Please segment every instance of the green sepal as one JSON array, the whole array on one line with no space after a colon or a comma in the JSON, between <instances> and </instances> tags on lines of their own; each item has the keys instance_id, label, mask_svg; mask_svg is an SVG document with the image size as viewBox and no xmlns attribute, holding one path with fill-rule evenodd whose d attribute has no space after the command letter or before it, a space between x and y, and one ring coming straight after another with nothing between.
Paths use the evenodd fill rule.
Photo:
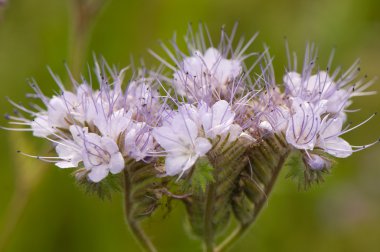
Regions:
<instances>
[{"instance_id":1,"label":"green sepal","mask_svg":"<svg viewBox=\"0 0 380 252\"><path fill-rule=\"evenodd\" d=\"M232 207L235 217L240 223L240 225L244 227L248 226L253 222L267 200L280 171L284 165L285 161L289 155L290 149L285 140L283 135L268 135L259 142L247 149L246 155L249 159L248 163L240 174L239 179L232 197Z\"/></svg>"},{"instance_id":2,"label":"green sepal","mask_svg":"<svg viewBox=\"0 0 380 252\"><path fill-rule=\"evenodd\" d=\"M147 163L140 161L129 160L126 163L124 174L124 178L125 196L128 202L128 213L130 218L134 220L140 220L151 215L156 210L160 203L161 194L159 192L160 188L162 188L160 178L157 178L158 172L152 163Z\"/></svg>"},{"instance_id":3,"label":"green sepal","mask_svg":"<svg viewBox=\"0 0 380 252\"><path fill-rule=\"evenodd\" d=\"M87 193L91 195L94 195L102 199L112 199L112 194L116 192L120 192L122 189L123 182L121 174L110 174L105 178L97 183L90 181L87 176L88 172L85 168L81 168L74 173L76 180L77 184Z\"/></svg>"},{"instance_id":4,"label":"green sepal","mask_svg":"<svg viewBox=\"0 0 380 252\"><path fill-rule=\"evenodd\" d=\"M298 183L298 190L305 190L309 189L312 185L317 184L324 182L324 176L330 173L330 166L327 166L320 170L316 170L311 168L306 161L307 153L300 151L293 151L285 165L288 167L288 172L286 176L288 178L290 178ZM325 159L327 163L331 163L333 161L327 157L326 157L324 153L314 153Z\"/></svg>"},{"instance_id":5,"label":"green sepal","mask_svg":"<svg viewBox=\"0 0 380 252\"><path fill-rule=\"evenodd\" d=\"M231 142L228 141L228 137L223 138L219 138L213 142L213 147L209 152L206 158L199 159L190 174L193 177L195 172L200 174L195 176L202 179L197 178L198 182L191 185L190 191L193 193L185 202L189 222L193 235L209 240L214 241L228 227L231 214L231 198L237 182L239 175L247 163L247 157L244 155L248 145L244 140L238 140Z\"/></svg>"}]
</instances>

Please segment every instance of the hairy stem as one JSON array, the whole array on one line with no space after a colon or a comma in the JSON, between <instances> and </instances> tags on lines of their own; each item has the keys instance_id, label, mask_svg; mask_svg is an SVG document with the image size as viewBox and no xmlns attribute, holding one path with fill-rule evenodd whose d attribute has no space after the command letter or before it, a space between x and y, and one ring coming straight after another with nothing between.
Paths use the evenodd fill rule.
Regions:
<instances>
[{"instance_id":1,"label":"hairy stem","mask_svg":"<svg viewBox=\"0 0 380 252\"><path fill-rule=\"evenodd\" d=\"M124 173L124 199L125 217L128 225L132 233L139 244L145 251L152 252L156 252L157 250L141 228L139 224L133 217L131 213L132 212L133 202L131 202L131 198L130 196L132 185L130 181L127 168L125 168Z\"/></svg>"},{"instance_id":2,"label":"hairy stem","mask_svg":"<svg viewBox=\"0 0 380 252\"><path fill-rule=\"evenodd\" d=\"M256 205L252 217L248 222L243 225L239 225L230 235L213 251L217 252L221 252L225 251L229 248L238 240L242 237L255 221L263 208L264 204L266 203L281 170L290 152L288 152L281 156L279 161L273 172L271 179L266 187L264 192L267 197L262 197L260 201Z\"/></svg>"},{"instance_id":3,"label":"hairy stem","mask_svg":"<svg viewBox=\"0 0 380 252\"><path fill-rule=\"evenodd\" d=\"M210 183L207 190L206 202L205 211L205 219L204 228L205 232L204 239L204 246L205 251L210 252L214 251L214 238L213 221L212 223L214 211L215 191L215 185L214 183Z\"/></svg>"}]
</instances>

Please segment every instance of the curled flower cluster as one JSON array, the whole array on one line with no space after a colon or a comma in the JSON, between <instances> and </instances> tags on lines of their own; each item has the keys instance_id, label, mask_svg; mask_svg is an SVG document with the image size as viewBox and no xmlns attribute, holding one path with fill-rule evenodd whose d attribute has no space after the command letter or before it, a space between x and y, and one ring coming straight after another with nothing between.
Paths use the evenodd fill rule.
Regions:
<instances>
[{"instance_id":1,"label":"curled flower cluster","mask_svg":"<svg viewBox=\"0 0 380 252\"><path fill-rule=\"evenodd\" d=\"M301 74L294 69L286 72L283 78L284 92L279 94L276 89L272 92L276 93L269 99L271 104L270 112L264 113L263 119L260 125L272 132L280 132L284 134L288 143L296 149L301 150L304 156L304 160L309 168L316 170L321 170L330 167L331 163L328 155L340 158L345 158L351 155L355 151L370 147L378 141L368 145L360 146L352 146L348 142L341 138L342 135L358 127L372 118L375 114L360 124L351 128L343 128L344 123L346 122L348 109L352 102L351 98L357 96L364 96L373 94L376 92L364 91L373 84L373 80L366 82L366 76L362 78L358 78L360 69L356 61L349 70L339 76L339 68L331 75L329 75L329 65L326 71L320 70L313 72L317 55L313 53L313 48L308 46L306 50L306 56L304 62L303 70ZM281 99L280 103L276 103L275 99ZM293 65L297 65L296 60ZM289 65L289 69L293 68Z\"/></svg>"},{"instance_id":2,"label":"curled flower cluster","mask_svg":"<svg viewBox=\"0 0 380 252\"><path fill-rule=\"evenodd\" d=\"M266 47L263 52L247 52L256 36L245 43L241 40L234 50L232 44L234 33L229 37L223 30L220 44L216 47L207 44L201 32L196 39L188 39L189 54L182 52L174 42L173 51L164 45L169 61L152 51L152 53L168 70L157 73L145 70L132 78L124 89L123 81L126 70L116 71L104 62L95 64L94 72L99 85L95 89L92 82L72 80L74 90L68 91L56 75L52 74L61 91L52 97L46 97L35 83L30 84L35 92L32 97L39 99L43 106L37 105L27 108L10 100L16 109L15 115L6 115L11 124L21 125L27 128L10 128L6 129L32 131L34 136L47 139L54 145L57 156L37 156L42 160L55 163L59 168L77 168L77 176L96 183L106 178L109 173L117 174L125 169L125 164L131 160L138 162L152 163L162 176L185 176L201 157L209 155L216 143L222 141L226 143L247 143L247 149L252 145L259 145L262 140L271 135L283 136L290 149L299 150L307 167L313 170L322 170L330 167L330 156L346 158L356 151L370 146L352 146L341 136L362 124L350 128L344 127L352 97L373 94L365 91L373 82L359 77L357 61L347 72L341 74L339 69L330 74L330 65L325 72L316 67L316 55L312 47L307 48L302 72L298 74L295 61L289 67L280 83L276 83L272 60ZM252 65L248 66L244 63L248 59L254 59Z\"/></svg>"},{"instance_id":3,"label":"curled flower cluster","mask_svg":"<svg viewBox=\"0 0 380 252\"><path fill-rule=\"evenodd\" d=\"M50 98L46 97L35 83L30 84L36 93L32 96L41 100L47 109L33 106L39 110L33 111L11 101L16 108L31 115L32 119L27 118L17 112L15 116L6 115L15 124L29 126L34 136L47 139L52 142L57 153L57 157L43 156L36 156L41 160L52 162L60 168L75 168L84 167L77 172L78 177L85 175L93 182L98 182L104 179L110 173L115 174L119 173L124 169L126 160L131 159L138 161L151 158L149 153L155 148L151 130L159 120L159 115L163 107L158 100L158 91L152 90L154 79L142 77L131 82L125 91L121 87L126 69L116 72L109 68L110 80L106 79L105 75L101 70L101 66L96 62L95 69L96 76L99 83L99 89L93 91L92 84L84 81L80 84L74 83L74 91L67 91L57 77L53 75L60 88L60 93Z\"/></svg>"}]
</instances>

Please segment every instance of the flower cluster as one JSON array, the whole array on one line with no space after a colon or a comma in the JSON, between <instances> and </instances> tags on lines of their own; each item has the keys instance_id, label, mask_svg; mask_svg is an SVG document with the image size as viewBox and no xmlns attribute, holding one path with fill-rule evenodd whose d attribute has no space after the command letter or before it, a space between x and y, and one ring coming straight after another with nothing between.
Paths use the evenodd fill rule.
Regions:
<instances>
[{"instance_id":1,"label":"flower cluster","mask_svg":"<svg viewBox=\"0 0 380 252\"><path fill-rule=\"evenodd\" d=\"M58 77L53 75L60 89L59 93L51 98L46 97L35 83L31 85L35 92L32 97L38 98L45 106L46 110L34 105L35 112L11 101L17 109L30 115L32 119L27 118L17 112L15 116L6 115L15 124L29 126L34 136L44 138L52 142L55 148L58 157L37 157L42 160L55 163L59 168L71 168L84 167L77 172L78 176L87 175L92 182L98 182L105 178L109 173L116 174L121 172L124 168L126 160L131 159L138 161L150 158L149 152L155 148L152 135L152 127L157 124L162 107L158 100L158 91L152 90L154 79L147 77L142 77L131 82L124 92L121 87L126 69L117 72L108 67L110 78L107 79L103 69L106 64L95 63L95 72L99 85L99 89L93 91L92 84L85 81L80 84L74 83L74 91L66 91Z\"/></svg>"},{"instance_id":2,"label":"flower cluster","mask_svg":"<svg viewBox=\"0 0 380 252\"><path fill-rule=\"evenodd\" d=\"M217 141L223 140L227 143L236 143L243 139L253 145L260 145L261 140L273 134L283 136L290 148L301 151L305 164L312 170L322 170L330 167L330 156L341 158L348 157L355 151L372 145L357 147L351 145L340 136L357 127L343 128L352 97L373 94L365 91L373 82L358 77L359 72L357 62L346 72L342 74L338 70L330 74L329 66L326 71L316 70L316 57L311 46L307 48L302 72L298 73L296 67L289 67L280 83L276 83L274 71L268 51L247 53L256 36L246 43L240 42L235 51L232 45L233 35L228 37L223 30L221 42L218 47L207 46L203 35L188 41L189 54L179 50L174 42L174 52L163 46L171 61L166 60L154 52L151 53L165 65L170 74L165 74L148 71L148 75L140 74L130 80L125 89L122 85L126 68L119 72L110 67L104 62L95 64L94 72L99 85L95 90L93 84L83 79L80 83L72 79L73 90L67 91L58 77L52 74L60 89L53 97L46 97L35 83L30 84L36 93L31 96L39 99L43 106L35 105L30 109L11 101L17 110L15 115L6 115L12 124L23 125L27 128L6 128L8 129L32 131L34 136L47 139L54 145L57 156L37 156L42 160L55 163L59 168L79 168L77 175L96 183L106 178L109 173L117 174L124 170L127 160L157 164L163 175L183 177L192 168L199 158L208 155ZM254 63L248 67L244 62L248 58L254 58ZM25 118L20 111L30 115Z\"/></svg>"},{"instance_id":3,"label":"flower cluster","mask_svg":"<svg viewBox=\"0 0 380 252\"><path fill-rule=\"evenodd\" d=\"M364 91L373 84L373 80L366 82L366 78L357 78L360 71L357 61L352 65L349 70L338 77L339 73L339 69L330 75L328 66L326 71L320 70L313 72L317 55L313 53L313 47L308 46L306 50L306 55L302 73L298 73L295 69L289 70L285 73L283 80L284 92L280 93L275 89L272 91L276 94L263 99L270 100L267 111L264 110L260 126L273 133L278 132L285 134L286 140L294 148L302 151L306 165L313 170L321 170L330 167L331 163L330 160L326 154L340 158L345 158L349 156L354 152L368 147L378 142L362 146L352 146L348 142L341 138L342 135L358 127L372 118L375 114L361 124L351 128L342 128L347 118L348 107L352 104L351 98L355 96L362 96L374 94L376 92ZM297 65L296 60L293 65Z\"/></svg>"}]
</instances>

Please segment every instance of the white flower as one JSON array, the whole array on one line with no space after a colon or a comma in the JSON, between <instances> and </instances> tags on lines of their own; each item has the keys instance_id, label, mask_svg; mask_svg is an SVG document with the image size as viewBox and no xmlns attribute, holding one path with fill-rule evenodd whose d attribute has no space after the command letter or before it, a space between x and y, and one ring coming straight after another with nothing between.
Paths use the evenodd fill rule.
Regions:
<instances>
[{"instance_id":1,"label":"white flower","mask_svg":"<svg viewBox=\"0 0 380 252\"><path fill-rule=\"evenodd\" d=\"M351 101L349 100L350 96L349 92L343 89L342 89L335 91L330 97L326 98L327 100L326 108L326 112L333 114L340 114L341 118L345 118L345 116L344 109L350 105Z\"/></svg>"},{"instance_id":2,"label":"white flower","mask_svg":"<svg viewBox=\"0 0 380 252\"><path fill-rule=\"evenodd\" d=\"M153 80L144 78L138 81L134 81L130 82L127 88L125 96L125 103L129 110L133 110L134 113L141 112L144 108L149 109L149 113L154 113L158 111L161 106L158 99L159 95L158 91L153 88L151 82Z\"/></svg>"},{"instance_id":3,"label":"white flower","mask_svg":"<svg viewBox=\"0 0 380 252\"><path fill-rule=\"evenodd\" d=\"M124 160L122 154L121 154L117 145L114 140L108 137L102 137L96 134L92 133L84 134L84 147L82 151L83 162L85 167L89 172L88 175L89 179L94 182L98 182L105 178L110 171L113 175L119 173L124 169Z\"/></svg>"},{"instance_id":4,"label":"white flower","mask_svg":"<svg viewBox=\"0 0 380 252\"><path fill-rule=\"evenodd\" d=\"M341 138L339 137L341 132L342 132L343 120L339 118L331 118L323 121L321 127L318 138L317 146L323 149L328 153L336 157L343 158L350 156L353 152L350 144Z\"/></svg>"},{"instance_id":5,"label":"white flower","mask_svg":"<svg viewBox=\"0 0 380 252\"><path fill-rule=\"evenodd\" d=\"M61 168L71 168L78 167L79 162L83 161L82 154L83 145L83 141L84 135L88 133L88 128L82 128L78 126L73 125L69 128L71 135L72 139L61 139L61 141L57 142L57 146L55 147L56 153L57 151L58 156L61 160L55 163L55 165Z\"/></svg>"},{"instance_id":6,"label":"white flower","mask_svg":"<svg viewBox=\"0 0 380 252\"><path fill-rule=\"evenodd\" d=\"M344 112L345 108L350 105L349 99L351 95L347 90L343 89L339 89L338 85L331 79L327 72L323 71L319 71L317 74L309 76L302 76L295 72L288 72L284 77L284 82L287 92L293 97L297 97L304 100L312 103L315 105L322 100L327 100L326 108L325 112L333 114L339 114L343 117L345 117Z\"/></svg>"},{"instance_id":7,"label":"white flower","mask_svg":"<svg viewBox=\"0 0 380 252\"><path fill-rule=\"evenodd\" d=\"M230 132L229 141L234 141L238 137L242 130L240 126L236 124L233 124L235 115L235 111L232 111L231 107L228 102L224 100L221 100L216 103L204 113L200 115L204 131L205 131L205 135L209 138L213 139L217 136L225 136Z\"/></svg>"},{"instance_id":8,"label":"white flower","mask_svg":"<svg viewBox=\"0 0 380 252\"><path fill-rule=\"evenodd\" d=\"M124 151L126 155L133 158L138 161L147 157L149 152L151 152L154 148L153 137L150 131L149 132L145 123L138 122L130 125L126 131L125 135L124 146Z\"/></svg>"},{"instance_id":9,"label":"white flower","mask_svg":"<svg viewBox=\"0 0 380 252\"><path fill-rule=\"evenodd\" d=\"M224 58L217 49L213 48L209 48L205 53L203 59L205 65L206 65L207 69L212 75L215 78L216 82L215 81L216 88L220 87L224 85L229 81L235 78L240 74L242 69L240 61L236 60L229 60ZM202 55L197 55L200 56Z\"/></svg>"},{"instance_id":10,"label":"white flower","mask_svg":"<svg viewBox=\"0 0 380 252\"><path fill-rule=\"evenodd\" d=\"M100 110L97 115L97 116L94 121L94 125L98 128L102 135L110 138L117 142L119 135L123 133L132 123L132 113L131 111L125 112L124 109L119 110L107 115L107 111L102 111L104 110L98 109Z\"/></svg>"},{"instance_id":11,"label":"white flower","mask_svg":"<svg viewBox=\"0 0 380 252\"><path fill-rule=\"evenodd\" d=\"M299 94L302 89L302 83L301 76L299 73L295 72L287 72L283 78L286 90L290 95L294 97L299 96Z\"/></svg>"},{"instance_id":12,"label":"white flower","mask_svg":"<svg viewBox=\"0 0 380 252\"><path fill-rule=\"evenodd\" d=\"M55 131L54 126L53 128L49 122L48 115L45 113L41 113L37 115L31 123L31 128L33 132L33 136L45 138L54 133Z\"/></svg>"},{"instance_id":13,"label":"white flower","mask_svg":"<svg viewBox=\"0 0 380 252\"><path fill-rule=\"evenodd\" d=\"M336 91L336 85L326 72L321 71L316 74L309 76L302 76L296 72L288 72L284 77L284 83L287 90L291 96L303 98L305 100L313 102L317 100L325 99L329 96Z\"/></svg>"},{"instance_id":14,"label":"white flower","mask_svg":"<svg viewBox=\"0 0 380 252\"><path fill-rule=\"evenodd\" d=\"M216 89L225 92L227 87L227 83L237 77L238 77L242 70L241 62L239 60L231 59L225 59L216 48L208 48L204 54L198 51L194 52L193 56L185 58L180 65L180 69L174 73L174 86L176 87L176 91L181 95L186 95L190 97L202 97L213 92L211 90Z\"/></svg>"},{"instance_id":15,"label":"white flower","mask_svg":"<svg viewBox=\"0 0 380 252\"><path fill-rule=\"evenodd\" d=\"M286 131L286 139L288 143L292 145L298 149L307 149L311 150L314 148L317 138L316 138L320 128L321 120L320 116L324 108L325 101L322 101L318 106L314 106L311 102L306 102L299 98L294 98L291 100L292 104L291 106L292 110L291 115L290 115L288 127Z\"/></svg>"},{"instance_id":16,"label":"white flower","mask_svg":"<svg viewBox=\"0 0 380 252\"><path fill-rule=\"evenodd\" d=\"M153 135L156 141L164 148L167 153L165 162L166 174L171 176L183 173L193 166L193 165L199 157L203 156L211 149L212 145L206 138L198 137L198 132L199 130L196 124L189 118L186 115L178 113L172 119L169 125L164 126L153 129Z\"/></svg>"},{"instance_id":17,"label":"white flower","mask_svg":"<svg viewBox=\"0 0 380 252\"><path fill-rule=\"evenodd\" d=\"M81 149L77 149L80 147L74 142L70 142L69 140L64 143L62 143L58 144L55 149L58 155L62 160L55 163L55 165L59 167L60 168L71 168L78 167L79 162L83 161L82 160L82 156Z\"/></svg>"},{"instance_id":18,"label":"white flower","mask_svg":"<svg viewBox=\"0 0 380 252\"><path fill-rule=\"evenodd\" d=\"M260 117L259 128L260 128L267 131L274 132L285 132L287 128L290 115L289 111L287 107L280 105L282 106L276 106L268 108L269 111L264 113L262 117Z\"/></svg>"},{"instance_id":19,"label":"white flower","mask_svg":"<svg viewBox=\"0 0 380 252\"><path fill-rule=\"evenodd\" d=\"M52 127L61 128L69 128L70 125L73 118L71 112L76 110L79 104L76 95L71 92L65 91L61 96L54 96L50 99L47 113L48 113L48 117L49 123Z\"/></svg>"}]
</instances>

